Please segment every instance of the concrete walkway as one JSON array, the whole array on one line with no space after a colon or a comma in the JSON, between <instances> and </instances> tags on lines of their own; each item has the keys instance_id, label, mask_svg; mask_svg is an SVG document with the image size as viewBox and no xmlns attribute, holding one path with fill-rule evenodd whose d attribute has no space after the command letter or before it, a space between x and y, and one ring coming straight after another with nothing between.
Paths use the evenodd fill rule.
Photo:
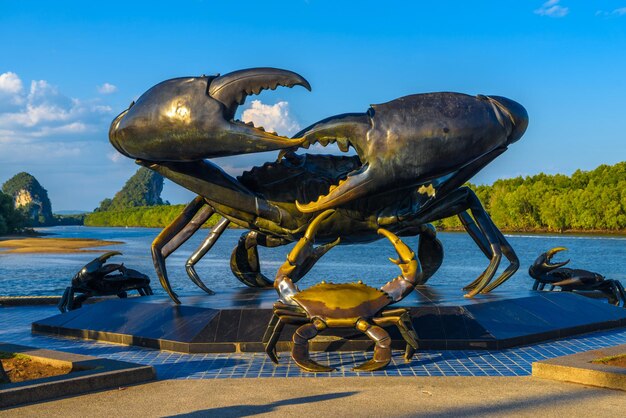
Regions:
<instances>
[{"instance_id":1,"label":"concrete walkway","mask_svg":"<svg viewBox=\"0 0 626 418\"><path fill-rule=\"evenodd\" d=\"M392 417L414 416L443 417L457 416L472 417L499 416L570 417L622 416L626 410L626 393L527 377L373 377L360 379L348 378L237 379L178 381L168 380L26 406L0 412L0 416L93 417L211 416L220 417L262 416L301 417L327 417L379 416Z\"/></svg>"}]
</instances>

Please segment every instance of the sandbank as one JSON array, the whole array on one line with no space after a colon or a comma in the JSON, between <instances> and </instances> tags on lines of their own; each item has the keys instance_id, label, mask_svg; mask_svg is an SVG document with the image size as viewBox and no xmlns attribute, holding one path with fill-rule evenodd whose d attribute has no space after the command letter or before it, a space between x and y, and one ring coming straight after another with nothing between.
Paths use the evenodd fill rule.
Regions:
<instances>
[{"instance_id":1,"label":"sandbank","mask_svg":"<svg viewBox=\"0 0 626 418\"><path fill-rule=\"evenodd\" d=\"M71 253L94 252L101 252L105 249L96 249L92 247L98 247L123 244L125 242L119 241L108 241L95 239L81 238L36 238L28 237L26 238L16 238L4 239L0 238L0 253Z\"/></svg>"}]
</instances>

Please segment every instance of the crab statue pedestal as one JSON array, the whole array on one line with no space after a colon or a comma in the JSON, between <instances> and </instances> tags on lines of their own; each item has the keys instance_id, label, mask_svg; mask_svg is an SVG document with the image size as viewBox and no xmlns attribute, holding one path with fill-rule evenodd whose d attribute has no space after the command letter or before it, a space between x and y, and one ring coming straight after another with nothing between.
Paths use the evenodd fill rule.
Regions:
<instances>
[{"instance_id":1,"label":"crab statue pedestal","mask_svg":"<svg viewBox=\"0 0 626 418\"><path fill-rule=\"evenodd\" d=\"M181 305L174 305L168 296L159 295L122 299L116 298L93 304L86 305L79 309L36 321L32 325L32 332L57 336L74 337L188 353L264 352L262 339L273 312L276 293L273 289L240 288L227 291L216 291L216 295L211 297L198 293L194 295L180 295ZM456 287L442 285L432 286L416 286L415 290L393 308L408 308L414 328L418 331L419 349L501 349L603 329L626 326L626 309L615 307L602 301L567 292L510 292L503 290L469 299ZM333 329L321 331L310 343L310 351L348 351L371 350L375 343L356 329ZM289 351L296 326L286 324L276 345L277 352ZM388 327L393 349L404 350L406 344L396 327Z\"/></svg>"}]
</instances>

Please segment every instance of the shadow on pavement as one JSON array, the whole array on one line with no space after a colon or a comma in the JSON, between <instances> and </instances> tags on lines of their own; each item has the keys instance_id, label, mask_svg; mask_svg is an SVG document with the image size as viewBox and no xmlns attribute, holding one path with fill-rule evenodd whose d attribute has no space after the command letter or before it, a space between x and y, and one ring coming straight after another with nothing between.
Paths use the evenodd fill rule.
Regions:
<instances>
[{"instance_id":1,"label":"shadow on pavement","mask_svg":"<svg viewBox=\"0 0 626 418\"><path fill-rule=\"evenodd\" d=\"M351 396L359 392L343 392L341 393L334 393L308 396L282 400L262 405L237 405L208 409L182 414L170 416L171 417L197 417L214 416L222 418L235 417L242 417L251 416L274 411L277 407L291 405L305 404L336 399Z\"/></svg>"}]
</instances>

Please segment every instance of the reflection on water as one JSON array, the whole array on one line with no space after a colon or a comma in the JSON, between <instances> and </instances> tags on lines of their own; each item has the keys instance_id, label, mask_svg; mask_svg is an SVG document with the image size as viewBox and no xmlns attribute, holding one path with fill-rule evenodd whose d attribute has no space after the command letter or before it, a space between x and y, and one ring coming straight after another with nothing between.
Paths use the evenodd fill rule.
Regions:
<instances>
[{"instance_id":1,"label":"reflection on water","mask_svg":"<svg viewBox=\"0 0 626 418\"><path fill-rule=\"evenodd\" d=\"M502 286L510 290L531 288L532 281L527 274L527 268L541 252L556 246L566 246L569 250L560 257L572 259L572 266L596 271L610 278L626 281L626 237L535 235L506 235L521 260L521 269ZM0 295L60 295L79 268L95 257L95 253L61 254L12 254L0 253ZM386 258L393 255L393 249L385 239L367 245L337 246L322 258L299 285L306 287L322 280L341 282L360 280L374 286L380 286L400 272ZM123 262L129 267L142 271L152 277L154 293L163 294L153 269L149 246L161 229L139 228L101 228L69 226L38 229L60 238L91 238L124 241L122 245L102 247L103 251L120 250L125 255L112 258L111 262ZM442 267L427 283L432 286L443 284L461 288L479 275L488 266L488 261L466 233L439 233L446 253ZM211 289L224 289L244 286L231 274L229 264L230 254L243 230L227 229L213 248L197 266L198 273ZM184 267L187 258L206 236L208 230L201 230L167 260L168 271L173 288L180 294L202 293L187 277ZM292 245L284 247L259 249L262 271L271 279ZM405 241L414 248L418 242L415 237ZM500 271L507 265L504 261Z\"/></svg>"}]
</instances>

